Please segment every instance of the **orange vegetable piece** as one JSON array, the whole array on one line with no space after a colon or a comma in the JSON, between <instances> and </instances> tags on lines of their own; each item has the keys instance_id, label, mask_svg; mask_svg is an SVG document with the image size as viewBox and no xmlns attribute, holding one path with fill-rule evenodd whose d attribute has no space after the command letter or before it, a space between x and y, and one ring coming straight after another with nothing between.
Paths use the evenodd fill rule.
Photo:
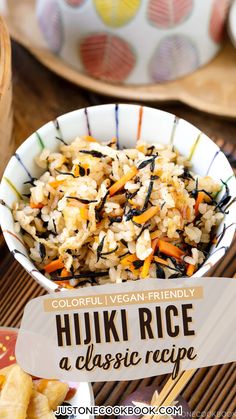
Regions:
<instances>
[{"instance_id":1,"label":"orange vegetable piece","mask_svg":"<svg viewBox=\"0 0 236 419\"><path fill-rule=\"evenodd\" d=\"M145 146L143 145L139 145L141 146L138 146L135 148L139 151L144 153L145 151Z\"/></svg>"},{"instance_id":2,"label":"orange vegetable piece","mask_svg":"<svg viewBox=\"0 0 236 419\"><path fill-rule=\"evenodd\" d=\"M120 263L124 266L128 266L133 262L139 259L137 258L136 254L131 254L129 255L128 255L121 259Z\"/></svg>"},{"instance_id":3,"label":"orange vegetable piece","mask_svg":"<svg viewBox=\"0 0 236 419\"><path fill-rule=\"evenodd\" d=\"M154 258L155 262L168 266L168 262L165 260L157 256L154 256Z\"/></svg>"},{"instance_id":4,"label":"orange vegetable piece","mask_svg":"<svg viewBox=\"0 0 236 419\"><path fill-rule=\"evenodd\" d=\"M159 210L159 207L155 206L153 206L148 209L140 215L136 216L133 217L133 221L136 223L141 224L143 224L155 215L156 215Z\"/></svg>"},{"instance_id":5,"label":"orange vegetable piece","mask_svg":"<svg viewBox=\"0 0 236 419\"><path fill-rule=\"evenodd\" d=\"M186 217L189 222L191 218L191 213L189 205L186 210Z\"/></svg>"},{"instance_id":6,"label":"orange vegetable piece","mask_svg":"<svg viewBox=\"0 0 236 419\"><path fill-rule=\"evenodd\" d=\"M137 174L138 170L134 165L130 170L129 172L128 172L123 176L109 188L109 192L110 196L114 195L116 192L123 188L127 181L128 182L130 180Z\"/></svg>"},{"instance_id":7,"label":"orange vegetable piece","mask_svg":"<svg viewBox=\"0 0 236 419\"><path fill-rule=\"evenodd\" d=\"M137 277L139 273L139 269L136 269L132 263L139 260L136 254L130 254L123 258L120 263L124 266L129 268L133 274L135 274Z\"/></svg>"},{"instance_id":8,"label":"orange vegetable piece","mask_svg":"<svg viewBox=\"0 0 236 419\"><path fill-rule=\"evenodd\" d=\"M89 169L89 164L85 163L83 165L84 170L85 168L85 170L87 174L87 170Z\"/></svg>"},{"instance_id":9,"label":"orange vegetable piece","mask_svg":"<svg viewBox=\"0 0 236 419\"><path fill-rule=\"evenodd\" d=\"M75 177L79 177L79 165L75 165L75 167L73 173Z\"/></svg>"},{"instance_id":10,"label":"orange vegetable piece","mask_svg":"<svg viewBox=\"0 0 236 419\"><path fill-rule=\"evenodd\" d=\"M217 242L218 241L216 236L215 236L212 241L212 244L216 244Z\"/></svg>"},{"instance_id":11,"label":"orange vegetable piece","mask_svg":"<svg viewBox=\"0 0 236 419\"><path fill-rule=\"evenodd\" d=\"M177 259L179 259L185 254L182 250L170 243L166 242L163 240L159 239L158 243L159 251L169 256L171 256Z\"/></svg>"},{"instance_id":12,"label":"orange vegetable piece","mask_svg":"<svg viewBox=\"0 0 236 419\"><path fill-rule=\"evenodd\" d=\"M154 254L155 251L158 243L158 238L157 238L153 240L151 245L152 247L152 253L146 258L142 267L141 273L141 277L142 279L146 278L149 272L150 266L152 262Z\"/></svg>"},{"instance_id":13,"label":"orange vegetable piece","mask_svg":"<svg viewBox=\"0 0 236 419\"><path fill-rule=\"evenodd\" d=\"M5 382L6 378L4 375L0 375L0 389L1 389Z\"/></svg>"},{"instance_id":14,"label":"orange vegetable piece","mask_svg":"<svg viewBox=\"0 0 236 419\"><path fill-rule=\"evenodd\" d=\"M186 274L187 272L187 276L190 276L188 277L192 276L195 270L195 265L191 264L188 264L187 270Z\"/></svg>"},{"instance_id":15,"label":"orange vegetable piece","mask_svg":"<svg viewBox=\"0 0 236 419\"><path fill-rule=\"evenodd\" d=\"M44 207L44 204L42 203L34 203L31 197L30 199L30 207L33 209L40 209Z\"/></svg>"},{"instance_id":16,"label":"orange vegetable piece","mask_svg":"<svg viewBox=\"0 0 236 419\"><path fill-rule=\"evenodd\" d=\"M80 215L83 220L88 220L89 218L89 211L87 207L86 206L82 206L81 208L80 206Z\"/></svg>"},{"instance_id":17,"label":"orange vegetable piece","mask_svg":"<svg viewBox=\"0 0 236 419\"><path fill-rule=\"evenodd\" d=\"M195 209L195 214L197 217L198 213L199 205L203 202L205 197L205 193L203 192L198 192L198 193L194 209Z\"/></svg>"},{"instance_id":18,"label":"orange vegetable piece","mask_svg":"<svg viewBox=\"0 0 236 419\"><path fill-rule=\"evenodd\" d=\"M68 289L74 289L74 287L67 283L66 280L64 281L54 281L56 284L64 287ZM67 281L69 281L68 279Z\"/></svg>"},{"instance_id":19,"label":"orange vegetable piece","mask_svg":"<svg viewBox=\"0 0 236 419\"><path fill-rule=\"evenodd\" d=\"M61 259L59 258L51 262L44 266L44 270L48 273L54 272L55 271L59 269L63 269L64 267L64 265Z\"/></svg>"},{"instance_id":20,"label":"orange vegetable piece","mask_svg":"<svg viewBox=\"0 0 236 419\"><path fill-rule=\"evenodd\" d=\"M129 269L134 275L138 276L139 274L139 269L136 269L133 264L130 264L128 268L129 268Z\"/></svg>"},{"instance_id":21,"label":"orange vegetable piece","mask_svg":"<svg viewBox=\"0 0 236 419\"><path fill-rule=\"evenodd\" d=\"M98 142L93 136L87 135L83 137L86 141L91 142Z\"/></svg>"},{"instance_id":22,"label":"orange vegetable piece","mask_svg":"<svg viewBox=\"0 0 236 419\"><path fill-rule=\"evenodd\" d=\"M55 189L59 186L65 182L65 180L54 180L56 181L49 182L49 185Z\"/></svg>"},{"instance_id":23,"label":"orange vegetable piece","mask_svg":"<svg viewBox=\"0 0 236 419\"><path fill-rule=\"evenodd\" d=\"M71 207L75 207L79 208L80 212L80 215L83 220L88 220L89 218L89 211L87 205L80 202L74 199L72 199L67 202L67 205Z\"/></svg>"},{"instance_id":24,"label":"orange vegetable piece","mask_svg":"<svg viewBox=\"0 0 236 419\"><path fill-rule=\"evenodd\" d=\"M67 268L63 268L61 272L61 275L59 276L64 277L71 276L71 273L70 272L65 269Z\"/></svg>"}]
</instances>

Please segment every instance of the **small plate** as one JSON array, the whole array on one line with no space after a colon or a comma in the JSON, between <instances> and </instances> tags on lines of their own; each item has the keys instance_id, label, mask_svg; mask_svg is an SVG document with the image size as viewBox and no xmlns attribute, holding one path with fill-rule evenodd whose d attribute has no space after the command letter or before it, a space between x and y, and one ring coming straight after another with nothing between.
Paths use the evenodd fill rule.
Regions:
<instances>
[{"instance_id":1,"label":"small plate","mask_svg":"<svg viewBox=\"0 0 236 419\"><path fill-rule=\"evenodd\" d=\"M0 369L1 369L15 363L16 362L15 355L15 346L17 338L18 329L5 327L0 327ZM73 406L78 406L89 407L94 404L94 399L92 387L90 383L84 382L67 382L70 388L76 389L76 391L72 398L66 402ZM79 415L64 416L64 419L93 419L93 415Z\"/></svg>"}]
</instances>

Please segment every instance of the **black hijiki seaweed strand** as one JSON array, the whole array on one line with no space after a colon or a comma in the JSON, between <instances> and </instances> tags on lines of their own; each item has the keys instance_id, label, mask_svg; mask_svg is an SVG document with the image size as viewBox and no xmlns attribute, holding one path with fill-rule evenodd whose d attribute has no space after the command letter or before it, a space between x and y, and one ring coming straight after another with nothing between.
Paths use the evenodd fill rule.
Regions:
<instances>
[{"instance_id":1,"label":"black hijiki seaweed strand","mask_svg":"<svg viewBox=\"0 0 236 419\"><path fill-rule=\"evenodd\" d=\"M95 209L95 213L96 221L100 222L102 218L101 214L101 210L102 211L106 202L107 198L109 194L109 192L108 190L101 200L99 204Z\"/></svg>"},{"instance_id":2,"label":"black hijiki seaweed strand","mask_svg":"<svg viewBox=\"0 0 236 419\"><path fill-rule=\"evenodd\" d=\"M110 227L113 223L121 223L122 221L122 216L119 216L115 217L108 217L110 221L109 224Z\"/></svg>"},{"instance_id":3,"label":"black hijiki seaweed strand","mask_svg":"<svg viewBox=\"0 0 236 419\"><path fill-rule=\"evenodd\" d=\"M97 262L98 262L102 252L106 236L104 235L102 239L97 248Z\"/></svg>"},{"instance_id":4,"label":"black hijiki seaweed strand","mask_svg":"<svg viewBox=\"0 0 236 419\"><path fill-rule=\"evenodd\" d=\"M94 150L79 150L80 153L91 155L93 157L98 158L102 158L109 157L108 155L104 155L104 154L98 151Z\"/></svg>"},{"instance_id":5,"label":"black hijiki seaweed strand","mask_svg":"<svg viewBox=\"0 0 236 419\"><path fill-rule=\"evenodd\" d=\"M46 249L44 244L43 243L39 243L39 252L41 259L42 263L43 262L46 256Z\"/></svg>"},{"instance_id":6,"label":"black hijiki seaweed strand","mask_svg":"<svg viewBox=\"0 0 236 419\"><path fill-rule=\"evenodd\" d=\"M63 281L73 279L78 279L91 278L95 278L104 277L109 275L109 271L105 271L95 272L91 271L89 272L84 272L80 274L76 274L69 276L64 277L58 276L51 276L51 279L54 280L59 281Z\"/></svg>"},{"instance_id":7,"label":"black hijiki seaweed strand","mask_svg":"<svg viewBox=\"0 0 236 419\"><path fill-rule=\"evenodd\" d=\"M112 254L113 253L117 251L119 247L118 244L114 249L107 252L102 252L100 253L100 257L101 257Z\"/></svg>"}]
</instances>

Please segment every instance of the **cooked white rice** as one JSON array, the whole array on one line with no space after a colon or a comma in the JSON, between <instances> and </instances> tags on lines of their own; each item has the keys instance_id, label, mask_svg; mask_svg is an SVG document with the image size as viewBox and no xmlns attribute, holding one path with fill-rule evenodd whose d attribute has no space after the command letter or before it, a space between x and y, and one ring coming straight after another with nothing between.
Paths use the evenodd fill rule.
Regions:
<instances>
[{"instance_id":1,"label":"cooked white rice","mask_svg":"<svg viewBox=\"0 0 236 419\"><path fill-rule=\"evenodd\" d=\"M135 149L117 150L115 139L108 145L98 142L90 137L77 138L69 145L62 145L59 152L51 152L45 149L35 161L45 171L30 189L30 200L15 202L13 212L16 223L16 229L21 230L31 258L39 269L49 277L68 287L93 283L119 282L141 278L154 277L168 278L178 276L190 275L198 269L205 259L214 234L214 229L221 221L224 215L217 207L214 198L222 186L208 176L202 177L190 172L190 162L182 156L173 147L156 144L152 145L139 141Z\"/></svg>"}]
</instances>

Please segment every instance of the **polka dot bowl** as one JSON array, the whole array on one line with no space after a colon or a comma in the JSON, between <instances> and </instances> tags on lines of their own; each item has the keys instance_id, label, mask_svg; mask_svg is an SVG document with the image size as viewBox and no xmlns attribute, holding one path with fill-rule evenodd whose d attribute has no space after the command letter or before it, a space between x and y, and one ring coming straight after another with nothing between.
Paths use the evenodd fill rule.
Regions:
<instances>
[{"instance_id":1,"label":"polka dot bowl","mask_svg":"<svg viewBox=\"0 0 236 419\"><path fill-rule=\"evenodd\" d=\"M192 72L212 59L220 49L224 26L229 0L115 0L37 0L36 11L39 26L48 47L68 64L82 72L96 78L115 83L139 84L160 83L176 79Z\"/></svg>"}]
</instances>

